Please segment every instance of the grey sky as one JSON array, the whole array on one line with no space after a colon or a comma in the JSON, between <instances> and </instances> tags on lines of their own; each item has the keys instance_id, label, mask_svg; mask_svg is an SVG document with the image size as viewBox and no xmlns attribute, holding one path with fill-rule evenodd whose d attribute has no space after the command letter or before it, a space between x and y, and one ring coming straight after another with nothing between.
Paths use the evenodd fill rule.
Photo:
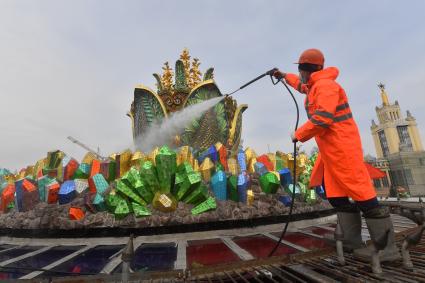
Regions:
<instances>
[{"instance_id":1,"label":"grey sky","mask_svg":"<svg viewBox=\"0 0 425 283\"><path fill-rule=\"evenodd\" d=\"M379 91L376 85L380 81L385 83L391 101L398 100L404 112L409 109L418 121L421 135L425 135L425 55L425 38L424 1L292 1L29 1L4 1L0 1L0 122L0 167L16 169L33 164L50 150L60 149L80 160L85 152L65 138L71 135L106 154L122 150L131 143L130 119L125 115L132 100L134 85L142 83L154 88L154 79L150 74L160 71L164 61L174 63L183 48L188 47L192 56L200 58L202 70L214 65L217 82L222 92L227 92L274 66L288 72L297 72L294 63L302 50L312 47L320 48L325 53L327 66L337 66L340 70L339 81L345 89L361 132L365 153L376 155L370 133L370 120L375 117L375 106L380 103ZM239 103L248 103L249 107L244 116L244 145L252 147L258 152L278 149L289 152L291 148L289 138L294 122L294 109L293 102L282 87L272 86L268 79L264 79L236 96ZM301 111L302 123L306 120L305 112ZM308 150L315 144L311 142L304 146ZM303 97L298 94L298 100L302 105Z\"/></svg>"}]
</instances>

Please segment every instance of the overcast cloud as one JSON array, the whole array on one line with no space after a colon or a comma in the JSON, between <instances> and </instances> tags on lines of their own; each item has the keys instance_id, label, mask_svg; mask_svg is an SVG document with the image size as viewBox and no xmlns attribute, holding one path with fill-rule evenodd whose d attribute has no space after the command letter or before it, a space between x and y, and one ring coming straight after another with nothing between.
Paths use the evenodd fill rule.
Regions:
<instances>
[{"instance_id":1,"label":"overcast cloud","mask_svg":"<svg viewBox=\"0 0 425 283\"><path fill-rule=\"evenodd\" d=\"M294 63L303 49L314 47L321 49L326 55L326 65L339 67L340 73L338 80L347 92L354 115L360 129L365 153L376 155L369 128L371 119L375 117L375 106L380 104L378 82L385 82L391 102L398 99L404 113L409 109L418 121L421 134L425 135L425 38L424 1L283 1L63 1L0 1L0 139L0 167L16 169L33 164L51 150L60 149L80 160L85 152L65 138L70 135L94 148L98 146L105 155L124 149L132 140L130 120L126 115L133 97L134 85L142 83L154 88L155 82L152 73L161 71L162 64L169 60L172 66L184 47L189 48L192 56L200 58L202 71L211 66L215 66L215 79L223 93L230 91L275 65L284 71L297 72ZM281 86L273 86L266 78L237 95L238 102L250 104L244 115L243 145L253 147L258 153L273 150L291 151L289 137L295 118L293 102ZM303 147L309 151L315 142L309 142ZM302 123L307 119L302 109ZM299 104L303 101L302 95L298 95Z\"/></svg>"}]
</instances>

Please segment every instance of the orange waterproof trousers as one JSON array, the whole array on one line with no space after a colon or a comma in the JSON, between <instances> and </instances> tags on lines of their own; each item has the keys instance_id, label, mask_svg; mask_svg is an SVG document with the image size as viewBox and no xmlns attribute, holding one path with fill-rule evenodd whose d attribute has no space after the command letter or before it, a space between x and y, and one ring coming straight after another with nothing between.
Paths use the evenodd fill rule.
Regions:
<instances>
[{"instance_id":1,"label":"orange waterproof trousers","mask_svg":"<svg viewBox=\"0 0 425 283\"><path fill-rule=\"evenodd\" d=\"M296 131L295 136L299 141L304 142L314 137L317 143L320 153L313 170L309 186L320 185L324 176L327 197L350 197L356 201L364 201L376 197L376 193L372 184L370 177L364 164L362 148L359 132L350 109L345 91L335 80L340 72L334 67L329 67L319 71L312 73L307 84L301 84L298 76L294 74L287 74L285 78L287 83L300 92L306 93L305 108L309 119Z\"/></svg>"}]
</instances>

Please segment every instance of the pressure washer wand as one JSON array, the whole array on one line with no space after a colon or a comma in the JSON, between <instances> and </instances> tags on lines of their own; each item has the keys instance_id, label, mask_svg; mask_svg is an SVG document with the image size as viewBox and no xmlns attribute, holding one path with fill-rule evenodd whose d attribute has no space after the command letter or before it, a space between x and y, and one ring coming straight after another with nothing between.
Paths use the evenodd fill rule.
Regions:
<instances>
[{"instance_id":1,"label":"pressure washer wand","mask_svg":"<svg viewBox=\"0 0 425 283\"><path fill-rule=\"evenodd\" d=\"M255 78L243 85L239 88L232 92L228 94L225 95L227 96L232 95L242 89L253 83L262 78L269 75L273 81L272 75L273 77L274 72L278 70L278 68L274 68L268 71L263 74L262 74ZM272 82L275 84L277 83Z\"/></svg>"}]
</instances>

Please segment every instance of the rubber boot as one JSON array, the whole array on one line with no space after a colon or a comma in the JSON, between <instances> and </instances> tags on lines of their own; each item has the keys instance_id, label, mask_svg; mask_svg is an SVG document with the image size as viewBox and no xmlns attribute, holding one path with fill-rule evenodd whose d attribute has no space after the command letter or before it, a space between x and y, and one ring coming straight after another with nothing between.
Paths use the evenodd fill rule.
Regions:
<instances>
[{"instance_id":1,"label":"rubber boot","mask_svg":"<svg viewBox=\"0 0 425 283\"><path fill-rule=\"evenodd\" d=\"M389 214L388 208L382 208L378 207L373 209L370 211L365 213L365 218L366 222L372 241L372 245L373 245L373 242L383 238L384 234L388 232L387 244L383 250L379 252L379 257L381 262L388 261L393 261L401 259L401 256L399 250L395 244L393 224ZM355 258L365 261L371 261L372 256L373 246L368 246L368 247L354 250L353 254Z\"/></svg>"},{"instance_id":2,"label":"rubber boot","mask_svg":"<svg viewBox=\"0 0 425 283\"><path fill-rule=\"evenodd\" d=\"M360 212L337 212L338 221L342 229L343 235L343 242L344 250L350 251L364 247L364 245L361 236L361 216Z\"/></svg>"}]
</instances>

